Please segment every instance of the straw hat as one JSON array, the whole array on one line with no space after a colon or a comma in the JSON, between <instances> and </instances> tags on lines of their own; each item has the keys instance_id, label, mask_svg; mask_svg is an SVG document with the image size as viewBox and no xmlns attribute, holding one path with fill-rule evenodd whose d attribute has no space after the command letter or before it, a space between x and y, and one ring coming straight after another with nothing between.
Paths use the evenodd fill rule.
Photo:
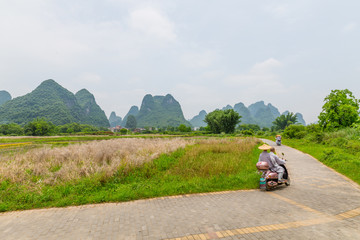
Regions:
<instances>
[{"instance_id":1,"label":"straw hat","mask_svg":"<svg viewBox=\"0 0 360 240\"><path fill-rule=\"evenodd\" d=\"M263 146L258 147L258 149L263 150L270 150L271 148L272 147L266 144L261 145Z\"/></svg>"}]
</instances>

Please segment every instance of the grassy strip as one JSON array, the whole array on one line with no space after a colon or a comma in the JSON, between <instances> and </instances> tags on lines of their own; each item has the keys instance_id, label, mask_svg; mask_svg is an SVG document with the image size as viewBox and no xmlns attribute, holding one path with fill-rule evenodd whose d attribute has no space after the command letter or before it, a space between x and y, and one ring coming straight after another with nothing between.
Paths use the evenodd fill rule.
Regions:
<instances>
[{"instance_id":1,"label":"grassy strip","mask_svg":"<svg viewBox=\"0 0 360 240\"><path fill-rule=\"evenodd\" d=\"M39 182L35 187L24 184L3 181L0 185L0 211L5 211L49 207L59 207L92 203L111 202L117 202L172 195L240 189L250 189L257 188L259 176L255 168L259 152L254 141L240 145L238 141L232 140L228 140L221 142L215 141L211 143L201 143L178 150L168 155L164 154L152 162L148 162L140 166L121 166L114 176L108 178L100 173L91 177L56 185L46 185Z\"/></svg>"},{"instance_id":2,"label":"grassy strip","mask_svg":"<svg viewBox=\"0 0 360 240\"><path fill-rule=\"evenodd\" d=\"M333 146L326 144L318 144L313 142L309 142L303 139L283 139L283 144L287 145L309 154L323 163L328 166L332 168L338 172L346 176L359 184L360 184L360 176L359 172L360 168L360 152L354 150L343 146L341 147Z\"/></svg>"}]
</instances>

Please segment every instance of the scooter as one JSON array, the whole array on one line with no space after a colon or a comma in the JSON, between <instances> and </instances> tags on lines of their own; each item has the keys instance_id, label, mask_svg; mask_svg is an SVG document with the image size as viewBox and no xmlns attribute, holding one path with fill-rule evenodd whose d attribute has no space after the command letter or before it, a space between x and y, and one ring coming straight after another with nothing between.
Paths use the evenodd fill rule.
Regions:
<instances>
[{"instance_id":1,"label":"scooter","mask_svg":"<svg viewBox=\"0 0 360 240\"><path fill-rule=\"evenodd\" d=\"M276 139L275 137L276 141L276 145L278 146L281 146L281 136L280 135L276 135Z\"/></svg>"},{"instance_id":2,"label":"scooter","mask_svg":"<svg viewBox=\"0 0 360 240\"><path fill-rule=\"evenodd\" d=\"M283 165L279 165L285 169L283 176L283 178L284 182L279 182L278 179L278 173L269 170L269 164L266 162L261 161L256 164L257 169L262 173L261 177L260 178L260 189L263 190L271 190L275 188L284 184L287 186L290 186L290 177L287 168Z\"/></svg>"}]
</instances>

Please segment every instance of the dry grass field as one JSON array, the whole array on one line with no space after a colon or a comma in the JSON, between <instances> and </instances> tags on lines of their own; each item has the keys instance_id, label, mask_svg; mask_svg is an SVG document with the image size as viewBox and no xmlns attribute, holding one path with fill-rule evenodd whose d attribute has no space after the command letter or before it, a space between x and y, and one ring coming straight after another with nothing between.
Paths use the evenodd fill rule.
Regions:
<instances>
[{"instance_id":1,"label":"dry grass field","mask_svg":"<svg viewBox=\"0 0 360 240\"><path fill-rule=\"evenodd\" d=\"M183 138L162 139L124 138L99 141L94 141L87 143L70 145L65 147L58 147L54 148L47 146L30 150L25 153L17 152L0 156L0 181L6 180L19 183L37 183L39 180L46 184L54 184L58 182L64 182L90 176L96 174L101 174L105 177L110 177L121 167L141 165L154 159L163 153L167 154L172 152L179 148L183 148L188 144L194 143L194 140L187 140Z\"/></svg>"},{"instance_id":2,"label":"dry grass field","mask_svg":"<svg viewBox=\"0 0 360 240\"><path fill-rule=\"evenodd\" d=\"M90 140L86 142L75 142L76 138L68 137L63 145L46 143L26 144L2 149L0 156L0 212L14 210L48 207L59 207L92 203L128 201L132 200L182 194L241 189L252 189L257 187L259 177L255 166L259 153L257 148L258 140L254 138L219 137L198 138L116 138L105 140Z\"/></svg>"}]
</instances>

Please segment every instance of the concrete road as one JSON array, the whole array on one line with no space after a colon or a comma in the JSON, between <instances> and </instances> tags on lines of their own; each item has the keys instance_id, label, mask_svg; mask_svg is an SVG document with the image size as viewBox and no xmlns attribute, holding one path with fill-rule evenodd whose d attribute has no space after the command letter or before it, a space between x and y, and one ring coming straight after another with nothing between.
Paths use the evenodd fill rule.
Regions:
<instances>
[{"instance_id":1,"label":"concrete road","mask_svg":"<svg viewBox=\"0 0 360 240\"><path fill-rule=\"evenodd\" d=\"M262 191L258 190L222 192L168 197L122 203L114 203L62 208L45 209L11 212L0 214L0 239L111 239L268 239L360 239L360 190L359 186L325 166L310 156L285 146L276 147L278 153L283 152L288 160L287 164L291 175L292 182L290 187L281 187L272 191ZM275 145L272 141L264 140L270 144Z\"/></svg>"}]
</instances>

